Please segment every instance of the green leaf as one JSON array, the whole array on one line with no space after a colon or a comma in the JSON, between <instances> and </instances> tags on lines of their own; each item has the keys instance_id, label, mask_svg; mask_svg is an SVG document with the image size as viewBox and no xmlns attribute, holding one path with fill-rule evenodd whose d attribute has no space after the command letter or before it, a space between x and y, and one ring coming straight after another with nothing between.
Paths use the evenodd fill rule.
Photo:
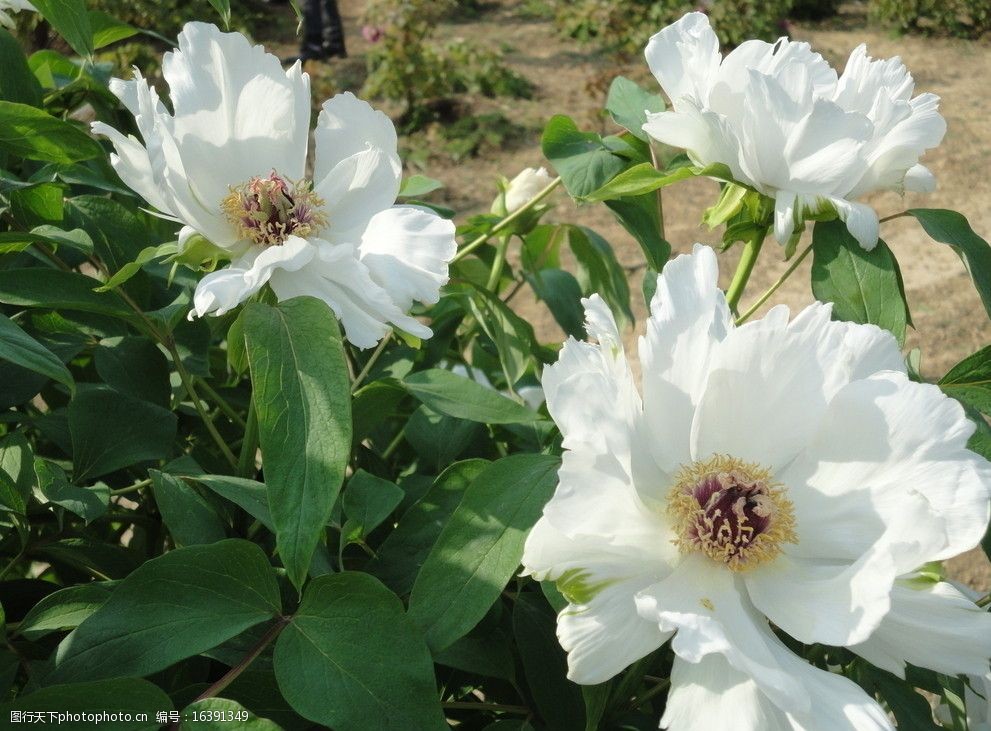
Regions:
<instances>
[{"instance_id":1,"label":"green leaf","mask_svg":"<svg viewBox=\"0 0 991 731\"><path fill-rule=\"evenodd\" d=\"M157 686L145 680L133 678L78 683L48 687L23 696L0 706L0 717L10 719L13 711L31 711L44 713L45 723L56 725L48 718L48 713L80 714L84 712L113 714L126 713L130 720L103 720L96 724L93 720L69 720L71 716L57 723L57 727L65 731L92 731L95 727L105 731L158 731L162 724L156 720L156 712L172 710L173 706L170 698Z\"/></svg>"},{"instance_id":2,"label":"green leaf","mask_svg":"<svg viewBox=\"0 0 991 731\"><path fill-rule=\"evenodd\" d=\"M121 285L137 274L145 264L156 259L178 253L178 242L168 242L157 246L146 247L140 251L135 259L122 265L103 285L96 288L96 292L105 292Z\"/></svg>"},{"instance_id":3,"label":"green leaf","mask_svg":"<svg viewBox=\"0 0 991 731\"><path fill-rule=\"evenodd\" d=\"M135 320L135 314L116 293L110 292L102 294L93 291L101 282L81 274L40 267L0 270L0 302L16 306L76 310L108 315L127 320Z\"/></svg>"},{"instance_id":4,"label":"green leaf","mask_svg":"<svg viewBox=\"0 0 991 731\"><path fill-rule=\"evenodd\" d=\"M0 233L0 253L6 253L25 250L34 243L44 243L56 250L63 245L89 254L94 251L93 242L85 231L78 229L67 231L53 226L43 225L36 227L29 232L11 231Z\"/></svg>"},{"instance_id":5,"label":"green leaf","mask_svg":"<svg viewBox=\"0 0 991 731\"><path fill-rule=\"evenodd\" d=\"M103 605L109 598L118 581L102 581L78 585L62 589L46 596L31 609L18 626L18 633L30 640L35 640L53 632L66 631L74 629Z\"/></svg>"},{"instance_id":6,"label":"green leaf","mask_svg":"<svg viewBox=\"0 0 991 731\"><path fill-rule=\"evenodd\" d=\"M410 618L423 629L429 646L435 651L442 650L467 633L481 620L518 568L526 535L539 516L557 483L558 457L537 454L517 454L497 460L476 477L440 535L418 575L411 594L409 612Z\"/></svg>"},{"instance_id":7,"label":"green leaf","mask_svg":"<svg viewBox=\"0 0 991 731\"><path fill-rule=\"evenodd\" d=\"M230 25L231 15L230 0L209 0L210 4L219 14L224 24L225 29L229 29Z\"/></svg>"},{"instance_id":8,"label":"green leaf","mask_svg":"<svg viewBox=\"0 0 991 731\"><path fill-rule=\"evenodd\" d=\"M475 442L486 435L486 427L481 423L457 418L438 413L425 405L421 405L408 419L403 430L403 437L425 461L439 471L454 461Z\"/></svg>"},{"instance_id":9,"label":"green leaf","mask_svg":"<svg viewBox=\"0 0 991 731\"><path fill-rule=\"evenodd\" d=\"M530 423L540 418L536 412L502 395L493 389L447 370L432 369L411 374L405 378L406 390L434 411L453 417L490 424Z\"/></svg>"},{"instance_id":10,"label":"green leaf","mask_svg":"<svg viewBox=\"0 0 991 731\"><path fill-rule=\"evenodd\" d=\"M661 236L661 222L658 198L658 192L643 195L628 197L606 201L606 205L624 228L638 242L646 259L648 268L656 272L663 268L671 254L671 244Z\"/></svg>"},{"instance_id":11,"label":"green leaf","mask_svg":"<svg viewBox=\"0 0 991 731\"><path fill-rule=\"evenodd\" d=\"M596 292L600 294L612 311L620 328L626 327L632 323L633 317L630 307L630 294L626 274L616 258L612 248L608 242L594 231L585 227L569 226L567 230L567 241L577 261L578 267L578 280L585 292L591 293Z\"/></svg>"},{"instance_id":12,"label":"green leaf","mask_svg":"<svg viewBox=\"0 0 991 731\"><path fill-rule=\"evenodd\" d=\"M911 209L907 212L914 216L933 240L951 246L962 259L969 272L987 313L991 318L991 248L986 241L975 233L966 218L958 212L942 209Z\"/></svg>"},{"instance_id":13,"label":"green leaf","mask_svg":"<svg viewBox=\"0 0 991 731\"><path fill-rule=\"evenodd\" d=\"M409 592L422 565L441 532L471 483L490 463L481 459L472 459L456 463L447 468L434 482L427 492L402 515L397 526L378 548L376 555L368 565L367 570L375 575L398 594L404 595Z\"/></svg>"},{"instance_id":14,"label":"green leaf","mask_svg":"<svg viewBox=\"0 0 991 731\"><path fill-rule=\"evenodd\" d=\"M43 375L68 387L72 393L75 389L75 382L70 372L58 357L29 335L10 319L0 314L0 358Z\"/></svg>"},{"instance_id":15,"label":"green leaf","mask_svg":"<svg viewBox=\"0 0 991 731\"><path fill-rule=\"evenodd\" d=\"M0 100L24 104L37 107L41 106L42 100L42 91L39 83L29 67L22 47L15 37L5 29L0 28L0 67L4 71L0 76Z\"/></svg>"},{"instance_id":16,"label":"green leaf","mask_svg":"<svg viewBox=\"0 0 991 731\"><path fill-rule=\"evenodd\" d=\"M555 115L547 124L542 135L542 149L545 156L553 165L571 196L575 198L584 198L613 178L625 167L626 162L608 149L599 134L580 132L572 119L563 115Z\"/></svg>"},{"instance_id":17,"label":"green leaf","mask_svg":"<svg viewBox=\"0 0 991 731\"><path fill-rule=\"evenodd\" d=\"M937 382L941 389L950 396L983 413L991 413L991 346L987 346L959 362Z\"/></svg>"},{"instance_id":18,"label":"green leaf","mask_svg":"<svg viewBox=\"0 0 991 731\"><path fill-rule=\"evenodd\" d=\"M0 149L16 156L33 160L58 163L71 163L90 159L105 154L99 144L76 125L56 118L44 111L30 105L0 100Z\"/></svg>"},{"instance_id":19,"label":"green leaf","mask_svg":"<svg viewBox=\"0 0 991 731\"><path fill-rule=\"evenodd\" d=\"M812 289L817 300L833 303L833 319L861 323L870 323L891 331L901 344L904 340L908 317L907 308L899 283L897 265L893 255L883 241L879 240L876 248L869 252L864 250L848 231L843 221L835 220L827 222L816 222L813 234Z\"/></svg>"},{"instance_id":20,"label":"green leaf","mask_svg":"<svg viewBox=\"0 0 991 731\"><path fill-rule=\"evenodd\" d=\"M33 3L38 11L80 56L92 56L94 50L92 30L85 0L39 0Z\"/></svg>"},{"instance_id":21,"label":"green leaf","mask_svg":"<svg viewBox=\"0 0 991 731\"><path fill-rule=\"evenodd\" d=\"M886 703L896 720L899 731L940 731L942 727L936 724L928 700L905 681L877 668L862 665L861 668L864 679L871 689L876 691Z\"/></svg>"},{"instance_id":22,"label":"green leaf","mask_svg":"<svg viewBox=\"0 0 991 731\"><path fill-rule=\"evenodd\" d=\"M270 509L276 531L278 550L291 580L297 587L301 586L342 484L351 450L351 398L345 355L336 319L327 305L316 298L300 297L271 306L260 303L249 304L244 313L244 331Z\"/></svg>"},{"instance_id":23,"label":"green leaf","mask_svg":"<svg viewBox=\"0 0 991 731\"><path fill-rule=\"evenodd\" d=\"M225 475L194 475L189 478L207 487L217 494L237 505L254 518L258 520L270 530L274 531L274 525L269 508L266 489L264 484L248 479Z\"/></svg>"},{"instance_id":24,"label":"green leaf","mask_svg":"<svg viewBox=\"0 0 991 731\"><path fill-rule=\"evenodd\" d=\"M343 494L342 507L347 520L344 533L349 540L360 540L369 534L393 512L403 499L405 494L395 483L375 476L363 470L359 469L350 479Z\"/></svg>"},{"instance_id":25,"label":"green leaf","mask_svg":"<svg viewBox=\"0 0 991 731\"><path fill-rule=\"evenodd\" d=\"M276 676L283 695L301 716L339 731L411 731L441 731L448 728L440 708L430 655L422 638L406 617L400 600L374 578L366 574L345 572L316 578L307 587L297 613L277 640L274 656Z\"/></svg>"},{"instance_id":26,"label":"green leaf","mask_svg":"<svg viewBox=\"0 0 991 731\"><path fill-rule=\"evenodd\" d=\"M281 731L280 727L269 719L258 717L236 701L213 697L194 702L184 709L180 731L241 731Z\"/></svg>"},{"instance_id":27,"label":"green leaf","mask_svg":"<svg viewBox=\"0 0 991 731\"><path fill-rule=\"evenodd\" d=\"M434 662L466 672L514 682L516 678L514 657L511 649L512 641L500 627L488 632L474 632L458 640L444 650L434 654Z\"/></svg>"},{"instance_id":28,"label":"green leaf","mask_svg":"<svg viewBox=\"0 0 991 731\"><path fill-rule=\"evenodd\" d=\"M88 523L102 516L108 508L110 494L107 486L80 487L70 484L62 468L52 462L36 457L34 467L38 482L38 489L47 502L60 506L80 516Z\"/></svg>"},{"instance_id":29,"label":"green leaf","mask_svg":"<svg viewBox=\"0 0 991 731\"><path fill-rule=\"evenodd\" d=\"M635 82L623 76L617 76L610 85L606 102L605 108L615 122L642 141L649 142L648 136L642 129L647 120L647 113L658 113L664 111L665 105L661 95L646 91Z\"/></svg>"},{"instance_id":30,"label":"green leaf","mask_svg":"<svg viewBox=\"0 0 991 731\"><path fill-rule=\"evenodd\" d=\"M260 547L243 540L231 539L208 545L176 549L144 563L119 584L107 602L64 640L56 651L53 668L45 678L46 685L84 677L96 679L150 674L223 643L242 632L279 614L281 607L278 587L271 567Z\"/></svg>"},{"instance_id":31,"label":"green leaf","mask_svg":"<svg viewBox=\"0 0 991 731\"><path fill-rule=\"evenodd\" d=\"M172 450L177 428L177 416L170 411L154 404L134 398L103 385L96 386L86 385L79 388L68 408L68 424L72 441L74 476L76 482L95 477L145 461L166 458Z\"/></svg>"},{"instance_id":32,"label":"green leaf","mask_svg":"<svg viewBox=\"0 0 991 731\"><path fill-rule=\"evenodd\" d=\"M434 179L420 174L417 174L404 179L397 197L404 198L416 198L421 197L444 187L440 181Z\"/></svg>"},{"instance_id":33,"label":"green leaf","mask_svg":"<svg viewBox=\"0 0 991 731\"><path fill-rule=\"evenodd\" d=\"M111 271L118 272L139 257L150 242L149 226L134 212L120 203L105 196L83 195L67 200L67 215L72 224L86 231L92 239L97 253Z\"/></svg>"},{"instance_id":34,"label":"green leaf","mask_svg":"<svg viewBox=\"0 0 991 731\"><path fill-rule=\"evenodd\" d=\"M157 345L147 338L135 337L115 337L103 339L93 351L95 368L99 376L106 384L127 395L165 407L169 405L171 393L170 368L165 356Z\"/></svg>"},{"instance_id":35,"label":"green leaf","mask_svg":"<svg viewBox=\"0 0 991 731\"><path fill-rule=\"evenodd\" d=\"M523 375L532 359L532 353L537 345L532 326L523 320L497 297L487 290L469 283L465 285L463 291L467 296L468 307L485 333L492 341L497 351L504 375L508 383L515 384Z\"/></svg>"},{"instance_id":36,"label":"green leaf","mask_svg":"<svg viewBox=\"0 0 991 731\"><path fill-rule=\"evenodd\" d=\"M585 707L581 687L567 680L567 658L555 636L556 618L540 595L532 592L524 592L519 595L513 609L513 628L520 654L527 683L537 708L550 731L573 731L586 728Z\"/></svg>"},{"instance_id":37,"label":"green leaf","mask_svg":"<svg viewBox=\"0 0 991 731\"><path fill-rule=\"evenodd\" d=\"M583 341L586 336L584 324L584 311L581 304L582 293L580 285L573 275L563 269L549 268L533 273L526 273L525 277L538 298L546 303L555 320L566 334Z\"/></svg>"},{"instance_id":38,"label":"green leaf","mask_svg":"<svg viewBox=\"0 0 991 731\"><path fill-rule=\"evenodd\" d=\"M189 484L175 476L155 470L149 470L155 499L163 520L167 527L177 546L184 546L215 543L226 538L225 524L210 504Z\"/></svg>"},{"instance_id":39,"label":"green leaf","mask_svg":"<svg viewBox=\"0 0 991 731\"><path fill-rule=\"evenodd\" d=\"M137 28L122 22L102 11L92 10L87 13L92 35L92 42L94 49L98 49L133 36L140 32Z\"/></svg>"},{"instance_id":40,"label":"green leaf","mask_svg":"<svg viewBox=\"0 0 991 731\"><path fill-rule=\"evenodd\" d=\"M689 166L681 166L670 172L657 170L651 162L644 162L623 171L597 188L585 195L586 200L595 202L642 195L653 192L668 185L697 175L698 171Z\"/></svg>"}]
</instances>

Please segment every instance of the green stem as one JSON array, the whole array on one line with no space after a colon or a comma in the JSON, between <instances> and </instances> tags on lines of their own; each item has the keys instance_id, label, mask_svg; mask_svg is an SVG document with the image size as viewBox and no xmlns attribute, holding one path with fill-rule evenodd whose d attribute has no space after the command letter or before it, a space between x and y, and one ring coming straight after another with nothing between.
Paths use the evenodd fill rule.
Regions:
<instances>
[{"instance_id":1,"label":"green stem","mask_svg":"<svg viewBox=\"0 0 991 731\"><path fill-rule=\"evenodd\" d=\"M472 710L495 711L523 715L531 715L530 709L524 706L478 702L453 702L444 702L441 704L443 708L451 710Z\"/></svg>"},{"instance_id":2,"label":"green stem","mask_svg":"<svg viewBox=\"0 0 991 731\"><path fill-rule=\"evenodd\" d=\"M635 699L630 703L630 708L635 710L639 708L650 699L670 688L670 681L667 679L656 679L657 683L651 688Z\"/></svg>"},{"instance_id":3,"label":"green stem","mask_svg":"<svg viewBox=\"0 0 991 731\"><path fill-rule=\"evenodd\" d=\"M662 193L662 188L656 189L656 207L658 219L658 232L661 240L665 240L665 232ZM659 161L655 150L651 144L650 149L651 157L654 168L659 170Z\"/></svg>"},{"instance_id":4,"label":"green stem","mask_svg":"<svg viewBox=\"0 0 991 731\"><path fill-rule=\"evenodd\" d=\"M975 602L977 606L982 608L991 604L991 593L987 593Z\"/></svg>"},{"instance_id":5,"label":"green stem","mask_svg":"<svg viewBox=\"0 0 991 731\"><path fill-rule=\"evenodd\" d=\"M460 260L476 249L484 244L492 237L508 228L513 223L553 192L562 181L559 176L550 183L525 204L501 220L487 232L483 234L461 248L452 260L452 264Z\"/></svg>"},{"instance_id":6,"label":"green stem","mask_svg":"<svg viewBox=\"0 0 991 731\"><path fill-rule=\"evenodd\" d=\"M113 490L110 491L111 496L125 495L136 491L152 484L152 479L146 479L135 483L127 487Z\"/></svg>"},{"instance_id":7,"label":"green stem","mask_svg":"<svg viewBox=\"0 0 991 731\"><path fill-rule=\"evenodd\" d=\"M390 342L393 333L390 330L382 339L361 370L354 379L352 384L351 391L353 394L358 389Z\"/></svg>"},{"instance_id":8,"label":"green stem","mask_svg":"<svg viewBox=\"0 0 991 731\"><path fill-rule=\"evenodd\" d=\"M194 382L203 388L209 398L214 401L227 417L234 423L243 429L246 429L246 422L215 389L213 389L205 379L198 377L194 377Z\"/></svg>"},{"instance_id":9,"label":"green stem","mask_svg":"<svg viewBox=\"0 0 991 731\"><path fill-rule=\"evenodd\" d=\"M773 294L796 269L812 250L812 246L810 243L792 262L783 274L752 304L750 308L736 319L736 324L740 325L752 316Z\"/></svg>"},{"instance_id":10,"label":"green stem","mask_svg":"<svg viewBox=\"0 0 991 731\"><path fill-rule=\"evenodd\" d=\"M497 287L503 271L506 256L511 236L505 233L500 236L497 246L492 268L486 285L486 289L497 294Z\"/></svg>"},{"instance_id":11,"label":"green stem","mask_svg":"<svg viewBox=\"0 0 991 731\"><path fill-rule=\"evenodd\" d=\"M253 396L249 401L249 406L244 435L241 446L237 467L237 474L244 478L251 478L255 475L256 469L255 458L259 441L258 425Z\"/></svg>"},{"instance_id":12,"label":"green stem","mask_svg":"<svg viewBox=\"0 0 991 731\"><path fill-rule=\"evenodd\" d=\"M727 302L732 312L736 313L738 305L754 267L768 230L769 226L758 226L752 238L746 242L738 265L732 281L726 292Z\"/></svg>"}]
</instances>

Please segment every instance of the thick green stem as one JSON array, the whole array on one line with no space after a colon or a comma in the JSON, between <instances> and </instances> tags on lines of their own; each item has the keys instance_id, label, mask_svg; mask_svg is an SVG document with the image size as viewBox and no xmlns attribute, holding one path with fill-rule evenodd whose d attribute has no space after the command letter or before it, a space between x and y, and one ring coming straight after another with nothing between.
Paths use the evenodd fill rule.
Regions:
<instances>
[{"instance_id":1,"label":"thick green stem","mask_svg":"<svg viewBox=\"0 0 991 731\"><path fill-rule=\"evenodd\" d=\"M738 317L736 321L737 325L741 324L751 317L773 294L796 269L812 250L811 244L803 250L799 256L795 258L783 274L753 303L749 309Z\"/></svg>"},{"instance_id":2,"label":"thick green stem","mask_svg":"<svg viewBox=\"0 0 991 731\"><path fill-rule=\"evenodd\" d=\"M111 490L111 496L125 495L139 490L152 484L152 479L146 479L135 483L127 487L118 489Z\"/></svg>"},{"instance_id":3,"label":"thick green stem","mask_svg":"<svg viewBox=\"0 0 991 731\"><path fill-rule=\"evenodd\" d=\"M356 392L390 342L393 333L390 330L382 339L361 370L353 380L351 388L352 393Z\"/></svg>"},{"instance_id":4,"label":"thick green stem","mask_svg":"<svg viewBox=\"0 0 991 731\"><path fill-rule=\"evenodd\" d=\"M548 196L561 184L562 179L556 178L524 205L517 209L497 223L494 227L461 248L452 260L452 264L460 260L476 249L484 244L492 237L505 230L513 223Z\"/></svg>"},{"instance_id":5,"label":"thick green stem","mask_svg":"<svg viewBox=\"0 0 991 731\"><path fill-rule=\"evenodd\" d=\"M726 292L727 302L732 312L736 312L739 303L755 265L769 227L770 226L758 226L752 238L746 242L738 265L732 281Z\"/></svg>"},{"instance_id":6,"label":"thick green stem","mask_svg":"<svg viewBox=\"0 0 991 731\"><path fill-rule=\"evenodd\" d=\"M501 277L504 266L509 243L511 238L509 234L505 233L500 236L496 251L491 271L485 288L495 294Z\"/></svg>"},{"instance_id":7,"label":"thick green stem","mask_svg":"<svg viewBox=\"0 0 991 731\"><path fill-rule=\"evenodd\" d=\"M194 377L194 382L203 388L209 398L215 402L223 413L235 424L241 427L242 429L246 428L246 422L215 389L213 389L205 379L198 377Z\"/></svg>"},{"instance_id":8,"label":"thick green stem","mask_svg":"<svg viewBox=\"0 0 991 731\"><path fill-rule=\"evenodd\" d=\"M259 441L258 425L253 396L249 401L249 406L246 423L237 466L237 472L240 477L247 478L254 477L256 470L255 458Z\"/></svg>"}]
</instances>

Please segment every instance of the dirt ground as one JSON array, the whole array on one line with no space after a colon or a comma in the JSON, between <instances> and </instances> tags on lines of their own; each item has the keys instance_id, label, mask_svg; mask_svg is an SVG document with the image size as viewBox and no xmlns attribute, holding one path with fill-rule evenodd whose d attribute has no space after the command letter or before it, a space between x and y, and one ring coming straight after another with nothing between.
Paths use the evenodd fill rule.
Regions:
<instances>
[{"instance_id":1,"label":"dirt ground","mask_svg":"<svg viewBox=\"0 0 991 731\"><path fill-rule=\"evenodd\" d=\"M555 113L569 114L585 129L614 130L610 122L599 115L609 78L620 73L646 84L654 83L640 58L622 67L556 34L552 22L526 15L521 3L497 0L474 20L441 26L438 39L457 38L504 50L506 63L535 84L532 100L471 100L474 113L498 110L531 131L495 154L453 162L441 154L431 159L423 172L442 181L446 187L437 198L463 215L486 210L496 192L495 181L500 174L511 177L524 167L544 165L538 138L544 122ZM808 41L839 69L851 50L864 41L875 58L900 54L916 78L916 90L938 93L949 129L942 145L923 159L938 178L938 191L928 195L909 194L903 199L892 193L877 195L870 201L883 216L914 206L954 208L965 214L978 234L991 236L991 214L988 169L991 158L991 102L986 90L991 74L991 46L986 42L894 36L867 24L862 5L850 4L839 17L820 25L792 24L791 37ZM882 225L882 235L899 259L915 327L906 346L922 348L922 374L936 379L964 356L991 342L991 326L962 263L949 248L930 241L913 219L899 219ZM714 202L715 183L700 180L678 184L665 191L666 234L676 253L689 250L695 241L718 244L721 231L709 231L698 223L703 209ZM367 42L361 37L363 2L340 0L351 59L328 64L308 63L315 89L353 86L361 75ZM638 246L602 205L577 207L561 192L547 220L565 220L591 226L612 242L621 263L634 269L643 262ZM991 565L979 550L950 562L950 575L984 592L991 587ZM769 241L743 303L763 291L785 268L780 248ZM797 309L812 301L808 274L810 257L772 299ZM563 335L543 306L521 298L518 306L543 340L561 340ZM641 325L646 312L639 291L639 274L631 282L635 317ZM738 254L733 250L723 255L722 271L728 280ZM627 334L631 345L636 333Z\"/></svg>"}]
</instances>

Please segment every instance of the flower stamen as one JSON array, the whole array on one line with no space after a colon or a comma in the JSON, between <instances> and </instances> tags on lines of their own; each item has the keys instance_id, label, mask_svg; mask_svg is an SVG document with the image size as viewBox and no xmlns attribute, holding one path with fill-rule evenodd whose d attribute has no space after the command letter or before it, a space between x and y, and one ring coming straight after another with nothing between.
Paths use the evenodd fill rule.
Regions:
<instances>
[{"instance_id":1,"label":"flower stamen","mask_svg":"<svg viewBox=\"0 0 991 731\"><path fill-rule=\"evenodd\" d=\"M222 209L240 237L264 246L281 245L291 235L304 237L326 227L327 220L323 210L324 202L312 189L312 184L307 180L289 181L273 171L268 177L253 177L243 184L230 187L230 193L221 204Z\"/></svg>"},{"instance_id":2,"label":"flower stamen","mask_svg":"<svg viewBox=\"0 0 991 731\"><path fill-rule=\"evenodd\" d=\"M711 458L682 467L669 494L667 512L672 519L677 533L674 542L682 552L699 551L734 571L744 571L774 559L781 551L781 543L797 543L793 505L785 496L784 487L772 481L769 470L725 455L716 455Z\"/></svg>"}]
</instances>

